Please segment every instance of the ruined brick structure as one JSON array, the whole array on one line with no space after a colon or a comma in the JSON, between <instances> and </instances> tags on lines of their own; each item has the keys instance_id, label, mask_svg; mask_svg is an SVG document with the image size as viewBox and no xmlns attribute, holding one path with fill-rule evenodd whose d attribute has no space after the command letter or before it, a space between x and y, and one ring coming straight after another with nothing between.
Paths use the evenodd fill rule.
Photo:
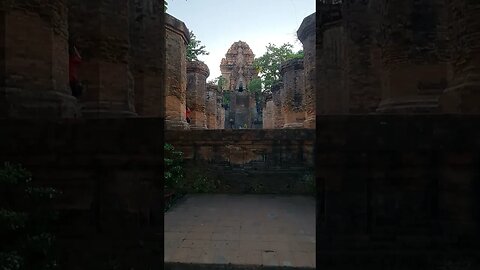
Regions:
<instances>
[{"instance_id":1,"label":"ruined brick structure","mask_svg":"<svg viewBox=\"0 0 480 270\"><path fill-rule=\"evenodd\" d=\"M316 112L315 108L316 78L316 72L315 70L316 66L315 49L316 51L315 43L316 39L315 26L315 12L304 19L297 32L297 36L303 45L304 57L304 92L305 119L304 128L315 128L315 120Z\"/></svg>"},{"instance_id":2,"label":"ruined brick structure","mask_svg":"<svg viewBox=\"0 0 480 270\"><path fill-rule=\"evenodd\" d=\"M190 125L190 129L207 129L206 101L207 89L206 79L209 75L209 70L207 65L200 61L188 61L187 64L187 100L186 105L191 111L190 117L191 119Z\"/></svg>"},{"instance_id":3,"label":"ruined brick structure","mask_svg":"<svg viewBox=\"0 0 480 270\"><path fill-rule=\"evenodd\" d=\"M68 80L68 13L66 0L45 0L35 1L3 1L0 5L0 40L1 44L0 51L1 55L0 62L0 118L67 118L80 117L76 98L72 97Z\"/></svg>"},{"instance_id":4,"label":"ruined brick structure","mask_svg":"<svg viewBox=\"0 0 480 270\"><path fill-rule=\"evenodd\" d=\"M272 90L271 88L272 96L273 112L273 116L272 118L273 122L272 127L275 129L283 128L284 126L285 120L281 94L283 91L283 83L281 82L276 82L276 83L272 85Z\"/></svg>"},{"instance_id":5,"label":"ruined brick structure","mask_svg":"<svg viewBox=\"0 0 480 270\"><path fill-rule=\"evenodd\" d=\"M224 129L225 127L225 110L223 102L223 90L217 87L216 92L216 100L217 98L216 107L216 128L219 129Z\"/></svg>"},{"instance_id":6,"label":"ruined brick structure","mask_svg":"<svg viewBox=\"0 0 480 270\"><path fill-rule=\"evenodd\" d=\"M184 23L175 18L169 14L165 14L166 18L165 24L166 30L166 73L165 110L165 124L166 129L189 129L189 125L186 121L186 94L187 82L186 67L187 63L186 58L186 46L190 40L189 32Z\"/></svg>"},{"instance_id":7,"label":"ruined brick structure","mask_svg":"<svg viewBox=\"0 0 480 270\"><path fill-rule=\"evenodd\" d=\"M223 88L224 91L228 91L230 96L230 102L226 119L225 126L229 128L231 127L231 123L230 118L233 122L233 128L252 128L253 122L256 117L257 110L254 95L248 91L248 86L251 80L257 77L257 72L253 65L254 55L248 44L242 41L239 41L232 44L226 54L226 57L222 59L220 67L222 76L225 80Z\"/></svg>"},{"instance_id":8,"label":"ruined brick structure","mask_svg":"<svg viewBox=\"0 0 480 270\"><path fill-rule=\"evenodd\" d=\"M129 3L130 48L130 67L134 81L134 90L135 110L138 116L151 117L163 117L164 111L164 99L165 87L162 79L165 75L165 62L164 57L165 51L163 47L165 35L164 18L162 10L163 6L160 1L152 0L131 0Z\"/></svg>"},{"instance_id":9,"label":"ruined brick structure","mask_svg":"<svg viewBox=\"0 0 480 270\"><path fill-rule=\"evenodd\" d=\"M263 129L273 129L274 127L274 107L272 93L271 91L263 91L264 99L263 117Z\"/></svg>"},{"instance_id":10,"label":"ruined brick structure","mask_svg":"<svg viewBox=\"0 0 480 270\"><path fill-rule=\"evenodd\" d=\"M379 33L378 41L382 58L381 73L382 85L382 99L377 109L381 112L439 112L439 106L438 99L447 85L447 58L446 45L447 39L445 23L445 19L442 1L417 1L413 0L403 1L391 1L387 4L383 1L373 1L372 6L377 5L381 16L375 27Z\"/></svg>"},{"instance_id":11,"label":"ruined brick structure","mask_svg":"<svg viewBox=\"0 0 480 270\"><path fill-rule=\"evenodd\" d=\"M448 34L450 38L450 51L451 49L450 63L451 77L449 77L449 85L445 90L441 99L441 107L443 111L453 113L480 113L480 39L478 36L480 32L480 24L479 20L480 12L480 1L454 0L449 0L444 8L448 11Z\"/></svg>"},{"instance_id":12,"label":"ruined brick structure","mask_svg":"<svg viewBox=\"0 0 480 270\"><path fill-rule=\"evenodd\" d=\"M82 62L79 72L79 78L85 86L84 93L80 99L83 117L91 118L106 117L124 117L135 116L133 80L129 65L130 61L129 52L130 45L129 26L129 1L125 0L116 1L102 0L74 0L68 1L69 17L69 32L77 45L82 57Z\"/></svg>"},{"instance_id":13,"label":"ruined brick structure","mask_svg":"<svg viewBox=\"0 0 480 270\"><path fill-rule=\"evenodd\" d=\"M206 99L206 116L207 128L210 129L217 129L217 86L214 84L207 84Z\"/></svg>"},{"instance_id":14,"label":"ruined brick structure","mask_svg":"<svg viewBox=\"0 0 480 270\"><path fill-rule=\"evenodd\" d=\"M303 128L305 120L305 101L304 74L303 59L291 59L283 63L280 68L280 72L283 82L283 87L280 95L282 104L282 109L284 120L284 128Z\"/></svg>"}]
</instances>

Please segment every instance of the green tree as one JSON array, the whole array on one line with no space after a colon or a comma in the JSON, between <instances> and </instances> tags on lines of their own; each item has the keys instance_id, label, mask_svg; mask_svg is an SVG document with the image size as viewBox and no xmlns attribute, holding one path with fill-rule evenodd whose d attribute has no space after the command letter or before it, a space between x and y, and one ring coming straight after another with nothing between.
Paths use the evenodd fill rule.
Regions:
<instances>
[{"instance_id":1,"label":"green tree","mask_svg":"<svg viewBox=\"0 0 480 270\"><path fill-rule=\"evenodd\" d=\"M190 42L187 47L187 60L189 61L193 61L198 60L198 56L203 55L209 55L209 52L206 51L204 45L201 45L201 41L196 39L198 38L194 35L193 31L190 31Z\"/></svg>"},{"instance_id":2,"label":"green tree","mask_svg":"<svg viewBox=\"0 0 480 270\"><path fill-rule=\"evenodd\" d=\"M262 89L262 80L259 78L253 78L249 83L248 87L248 91L254 93L260 93Z\"/></svg>"},{"instance_id":3,"label":"green tree","mask_svg":"<svg viewBox=\"0 0 480 270\"><path fill-rule=\"evenodd\" d=\"M303 51L293 52L293 45L289 43L286 43L280 46L279 47L270 43L266 46L267 50L265 54L259 57L254 60L254 65L260 75L261 81L264 89L270 89L273 84L280 79L280 67L281 63L287 60L295 58L303 58Z\"/></svg>"}]
</instances>

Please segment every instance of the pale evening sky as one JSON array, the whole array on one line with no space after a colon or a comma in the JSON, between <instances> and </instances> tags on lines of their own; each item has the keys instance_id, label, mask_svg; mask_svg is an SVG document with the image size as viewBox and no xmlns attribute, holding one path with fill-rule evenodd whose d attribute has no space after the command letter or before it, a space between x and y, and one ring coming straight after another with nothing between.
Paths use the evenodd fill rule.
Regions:
<instances>
[{"instance_id":1,"label":"pale evening sky","mask_svg":"<svg viewBox=\"0 0 480 270\"><path fill-rule=\"evenodd\" d=\"M189 30L192 30L197 38L210 54L201 56L198 58L207 64L210 70L209 81L221 75L219 66L227 51L234 42L241 40L248 43L256 57L263 55L269 42L279 46L287 42L294 44L294 51L302 50L302 44L297 38L296 33L304 18L315 12L315 0L186 0L168 0L167 13L184 22Z\"/></svg>"}]
</instances>

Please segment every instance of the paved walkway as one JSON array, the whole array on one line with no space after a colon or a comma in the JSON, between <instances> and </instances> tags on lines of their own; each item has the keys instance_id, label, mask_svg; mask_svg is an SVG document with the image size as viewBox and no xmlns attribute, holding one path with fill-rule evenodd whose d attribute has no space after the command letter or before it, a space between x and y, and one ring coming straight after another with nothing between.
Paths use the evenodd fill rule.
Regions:
<instances>
[{"instance_id":1,"label":"paved walkway","mask_svg":"<svg viewBox=\"0 0 480 270\"><path fill-rule=\"evenodd\" d=\"M315 201L314 197L296 196L262 195L221 195L204 194L200 195L188 195L165 214L165 262L199 263L208 264L226 264L307 267L315 268Z\"/></svg>"}]
</instances>

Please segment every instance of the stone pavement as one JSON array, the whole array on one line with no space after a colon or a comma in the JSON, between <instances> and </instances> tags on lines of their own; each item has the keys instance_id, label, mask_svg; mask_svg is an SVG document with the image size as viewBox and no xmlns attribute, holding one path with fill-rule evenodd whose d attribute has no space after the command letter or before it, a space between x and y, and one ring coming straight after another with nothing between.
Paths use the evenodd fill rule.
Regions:
<instances>
[{"instance_id":1,"label":"stone pavement","mask_svg":"<svg viewBox=\"0 0 480 270\"><path fill-rule=\"evenodd\" d=\"M271 195L246 195L203 194L199 195L188 195L165 214L164 240L165 250L165 262L173 262L207 264L259 265L270 266L282 266L315 268L315 198L305 196Z\"/></svg>"}]
</instances>

